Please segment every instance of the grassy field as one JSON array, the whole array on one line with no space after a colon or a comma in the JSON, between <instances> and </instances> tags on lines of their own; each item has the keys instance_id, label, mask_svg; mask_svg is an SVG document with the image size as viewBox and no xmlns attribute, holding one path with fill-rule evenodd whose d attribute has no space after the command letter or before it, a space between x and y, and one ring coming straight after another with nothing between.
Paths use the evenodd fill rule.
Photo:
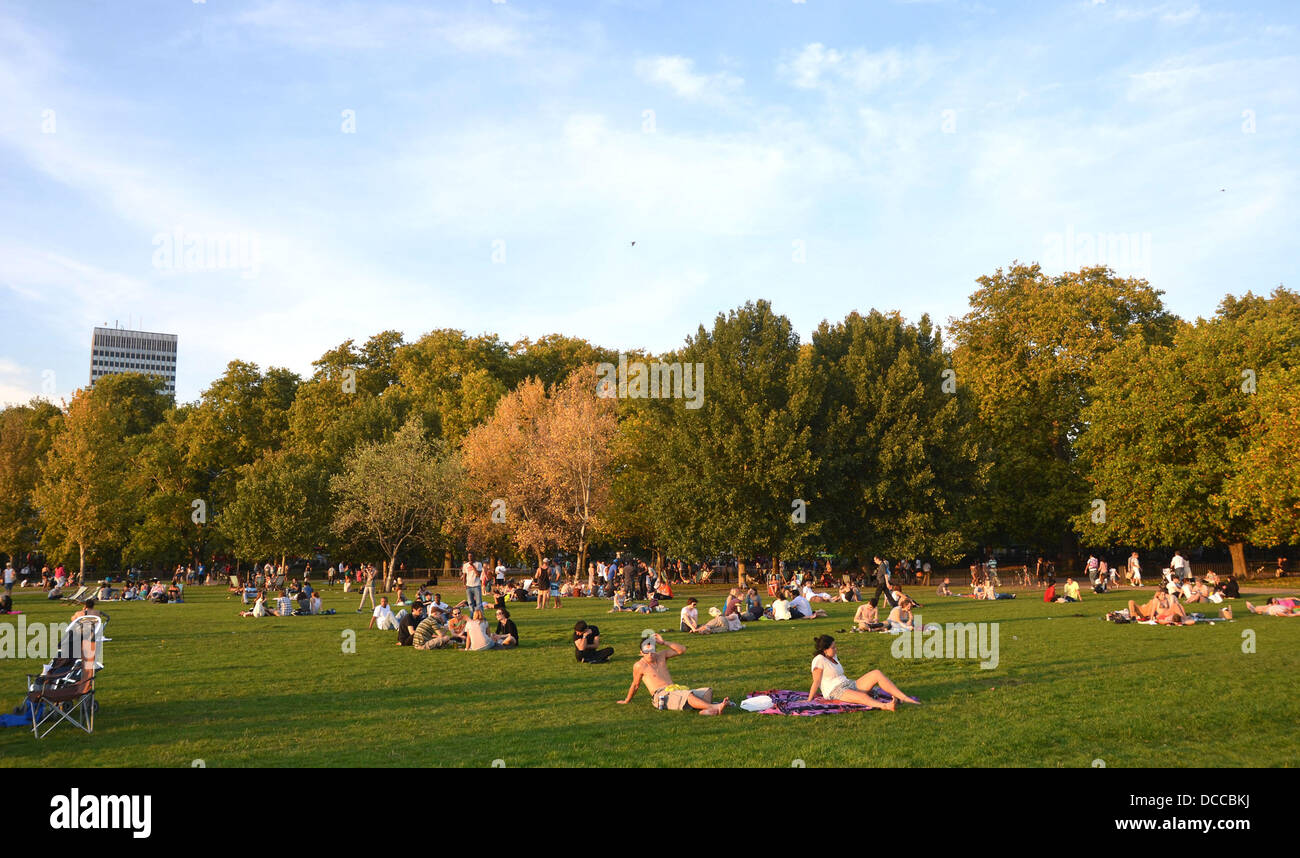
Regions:
<instances>
[{"instance_id":1,"label":"grassy field","mask_svg":"<svg viewBox=\"0 0 1300 858\"><path fill-rule=\"evenodd\" d=\"M415 651L394 646L396 632L366 631L367 614L354 613L358 596L325 590L324 603L340 612L332 617L239 618L239 602L217 587L194 587L183 605L112 603L95 734L61 728L40 742L21 728L0 729L0 766L190 766L200 759L209 767L410 765L511 766L788 766L800 759L808 766L1091 766L1289 766L1300 763L1300 698L1293 683L1300 663L1300 620L1251 616L1235 601L1236 622L1177 628L1106 624L1103 614L1127 603L1128 590L1070 605L1043 604L1040 592L994 603L921 597L924 622L999 622L1000 664L986 671L974 660L893 659L889 635L843 634L855 606L830 604L828 619L749 624L743 632L708 637L667 634L687 647L686 655L671 662L674 680L736 698L771 688L808 689L813 635L835 633L846 669L853 677L877 666L926 705L882 712L803 718L756 715L733 709L716 718L652 710L643 688L629 706L615 705L627 689L641 629L676 629L679 600L663 615L608 614L603 600L566 600L562 609L539 612L523 604L514 613L524 645L514 652ZM616 654L608 665L579 665L571 656L570 631L577 618L597 623ZM0 658L0 704L6 712L22 699L25 673L39 670L39 661ZM70 610L39 592L15 590L15 602L30 622L67 620ZM684 590L701 598L701 611L722 601L721 590ZM345 630L357 629L355 653L343 652ZM1243 653L1243 633L1254 632L1255 653Z\"/></svg>"}]
</instances>

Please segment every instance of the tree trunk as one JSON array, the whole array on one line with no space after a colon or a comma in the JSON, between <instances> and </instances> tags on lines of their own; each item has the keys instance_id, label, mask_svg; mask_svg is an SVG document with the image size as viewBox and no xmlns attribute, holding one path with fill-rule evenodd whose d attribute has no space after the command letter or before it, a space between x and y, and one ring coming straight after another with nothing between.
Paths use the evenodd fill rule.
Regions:
<instances>
[{"instance_id":1,"label":"tree trunk","mask_svg":"<svg viewBox=\"0 0 1300 858\"><path fill-rule=\"evenodd\" d=\"M739 586L744 587L748 586L746 575L746 562L737 558L737 581Z\"/></svg>"},{"instance_id":2,"label":"tree trunk","mask_svg":"<svg viewBox=\"0 0 1300 858\"><path fill-rule=\"evenodd\" d=\"M585 570L587 559L587 543L584 541L580 543L575 570L578 581L585 580Z\"/></svg>"},{"instance_id":3,"label":"tree trunk","mask_svg":"<svg viewBox=\"0 0 1300 858\"><path fill-rule=\"evenodd\" d=\"M452 557L450 549L444 552L442 571L443 577L450 577L452 566Z\"/></svg>"},{"instance_id":4,"label":"tree trunk","mask_svg":"<svg viewBox=\"0 0 1300 858\"><path fill-rule=\"evenodd\" d=\"M1239 541L1230 544L1230 552L1232 564L1233 576L1239 580L1244 580L1248 574L1244 553L1244 543Z\"/></svg>"},{"instance_id":5,"label":"tree trunk","mask_svg":"<svg viewBox=\"0 0 1300 858\"><path fill-rule=\"evenodd\" d=\"M85 565L85 552L84 543L78 541L79 555L79 575L84 575Z\"/></svg>"}]
</instances>

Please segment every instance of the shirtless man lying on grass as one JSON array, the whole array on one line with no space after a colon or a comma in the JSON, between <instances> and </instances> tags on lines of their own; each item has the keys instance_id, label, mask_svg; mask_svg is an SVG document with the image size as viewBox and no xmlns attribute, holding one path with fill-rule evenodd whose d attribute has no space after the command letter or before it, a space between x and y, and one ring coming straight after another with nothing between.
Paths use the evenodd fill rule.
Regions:
<instances>
[{"instance_id":1,"label":"shirtless man lying on grass","mask_svg":"<svg viewBox=\"0 0 1300 858\"><path fill-rule=\"evenodd\" d=\"M712 703L698 696L686 686L674 684L666 663L667 659L683 654L686 649L679 644L665 641L660 634L654 634L653 638L648 637L643 640L641 646L642 657L634 663L632 683L625 698L616 702L623 705L631 701L640 683L644 682L654 707L661 708L660 699L664 700L663 708L675 710L690 708L698 710L700 715L718 715L727 705L730 699L726 698L719 703ZM667 647L667 652L658 651L658 646Z\"/></svg>"},{"instance_id":2,"label":"shirtless man lying on grass","mask_svg":"<svg viewBox=\"0 0 1300 858\"><path fill-rule=\"evenodd\" d=\"M1181 604L1175 597L1163 591L1158 590L1150 601L1139 607L1134 600L1129 600L1129 616L1136 621L1154 619L1157 623L1172 625L1192 625L1196 622L1187 616Z\"/></svg>"}]
</instances>

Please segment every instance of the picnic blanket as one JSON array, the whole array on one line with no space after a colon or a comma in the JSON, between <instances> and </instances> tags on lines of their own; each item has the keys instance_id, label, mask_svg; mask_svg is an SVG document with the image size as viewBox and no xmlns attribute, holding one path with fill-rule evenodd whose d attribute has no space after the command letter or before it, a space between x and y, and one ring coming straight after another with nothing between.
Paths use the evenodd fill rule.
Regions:
<instances>
[{"instance_id":1,"label":"picnic blanket","mask_svg":"<svg viewBox=\"0 0 1300 858\"><path fill-rule=\"evenodd\" d=\"M765 714L812 716L858 711L870 711L870 707L865 705L832 701L819 698L813 702L807 701L807 692L787 690L771 690L752 693L746 697L767 696L773 700L773 706L758 713ZM872 697L886 703L892 697L878 688L874 688L871 692Z\"/></svg>"}]
</instances>

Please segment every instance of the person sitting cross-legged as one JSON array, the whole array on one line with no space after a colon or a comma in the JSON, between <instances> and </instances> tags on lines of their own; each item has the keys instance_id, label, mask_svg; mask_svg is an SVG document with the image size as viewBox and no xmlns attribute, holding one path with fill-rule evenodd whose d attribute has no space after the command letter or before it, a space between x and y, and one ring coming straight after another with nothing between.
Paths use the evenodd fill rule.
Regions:
<instances>
[{"instance_id":1,"label":"person sitting cross-legged","mask_svg":"<svg viewBox=\"0 0 1300 858\"><path fill-rule=\"evenodd\" d=\"M887 626L879 621L877 606L869 602L864 602L858 608L853 619L854 627L853 631L864 632L885 630Z\"/></svg>"},{"instance_id":2,"label":"person sitting cross-legged","mask_svg":"<svg viewBox=\"0 0 1300 858\"><path fill-rule=\"evenodd\" d=\"M479 651L503 648L503 644L488 632L488 626L481 608L476 608L465 628L467 637L465 651Z\"/></svg>"},{"instance_id":3,"label":"person sitting cross-legged","mask_svg":"<svg viewBox=\"0 0 1300 858\"><path fill-rule=\"evenodd\" d=\"M503 607L496 609L497 626L493 639L497 641L500 646L509 648L518 646L519 640L518 630L507 609Z\"/></svg>"},{"instance_id":4,"label":"person sitting cross-legged","mask_svg":"<svg viewBox=\"0 0 1300 858\"><path fill-rule=\"evenodd\" d=\"M445 632L435 615L431 614L424 617L415 628L412 634L412 648L419 650L429 650L442 648L455 645L455 640Z\"/></svg>"},{"instance_id":5,"label":"person sitting cross-legged","mask_svg":"<svg viewBox=\"0 0 1300 858\"><path fill-rule=\"evenodd\" d=\"M374 608L370 622L367 629L376 627L380 630L398 630L399 622L389 606L387 596L381 596L379 605Z\"/></svg>"}]
</instances>

